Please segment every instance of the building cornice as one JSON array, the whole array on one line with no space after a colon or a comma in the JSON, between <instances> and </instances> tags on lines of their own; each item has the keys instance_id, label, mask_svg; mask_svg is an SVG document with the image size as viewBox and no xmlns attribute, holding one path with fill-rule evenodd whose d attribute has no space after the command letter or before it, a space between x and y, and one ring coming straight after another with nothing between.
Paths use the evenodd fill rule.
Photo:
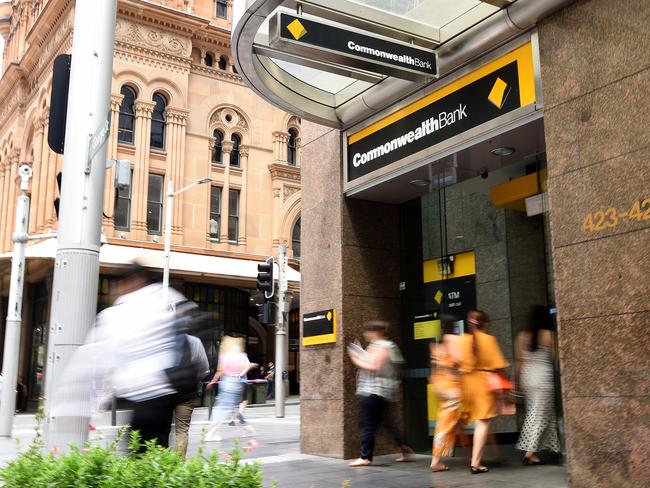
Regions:
<instances>
[{"instance_id":1,"label":"building cornice","mask_svg":"<svg viewBox=\"0 0 650 488\"><path fill-rule=\"evenodd\" d=\"M300 168L296 166L291 166L286 164L280 163L271 163L268 167L273 181L300 182L301 180Z\"/></svg>"},{"instance_id":2,"label":"building cornice","mask_svg":"<svg viewBox=\"0 0 650 488\"><path fill-rule=\"evenodd\" d=\"M118 4L118 16L123 16L141 22L145 22L173 32L181 32L191 35L198 30L206 29L211 24L209 20L174 8L159 4L155 4L144 0L120 0Z\"/></svg>"},{"instance_id":3,"label":"building cornice","mask_svg":"<svg viewBox=\"0 0 650 488\"><path fill-rule=\"evenodd\" d=\"M194 73L199 73L208 76L225 80L226 81L244 85L243 79L238 74L231 72L222 70L217 67L210 67L203 65L192 63L191 66L191 71Z\"/></svg>"}]
</instances>

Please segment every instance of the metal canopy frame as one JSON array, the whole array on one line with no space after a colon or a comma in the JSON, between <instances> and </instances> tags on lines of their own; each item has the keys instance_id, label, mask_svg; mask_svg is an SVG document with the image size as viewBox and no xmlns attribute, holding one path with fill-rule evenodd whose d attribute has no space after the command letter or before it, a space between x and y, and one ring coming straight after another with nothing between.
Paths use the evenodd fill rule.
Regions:
<instances>
[{"instance_id":1,"label":"metal canopy frame","mask_svg":"<svg viewBox=\"0 0 650 488\"><path fill-rule=\"evenodd\" d=\"M299 5L302 14L311 15L424 47L435 48L438 60L438 74L442 78L533 28L539 20L568 5L575 0L484 0L486 4L504 7L442 44L438 44L442 34L433 26L348 0L247 0L235 3L232 37L233 58L238 72L255 92L273 104L288 112L321 124L340 129L346 129L389 107L395 103L427 87L432 81L415 82L388 77L374 77L373 73L340 65L334 67L328 62L328 71L351 78L351 83L338 93L332 93L314 86L285 70L273 61L271 56L299 65L318 69L321 61L278 52L268 45L268 37L258 32L269 17L282 7L296 12Z\"/></svg>"}]
</instances>

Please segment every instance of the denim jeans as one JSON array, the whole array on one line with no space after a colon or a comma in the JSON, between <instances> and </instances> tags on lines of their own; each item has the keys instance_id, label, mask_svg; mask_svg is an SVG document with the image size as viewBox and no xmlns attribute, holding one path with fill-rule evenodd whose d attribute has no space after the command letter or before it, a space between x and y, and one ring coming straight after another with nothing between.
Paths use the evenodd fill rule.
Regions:
<instances>
[{"instance_id":1,"label":"denim jeans","mask_svg":"<svg viewBox=\"0 0 650 488\"><path fill-rule=\"evenodd\" d=\"M388 429L394 440L397 446L401 447L405 445L404 438L390 416L390 403L383 397L376 395L363 396L359 394L358 398L359 425L360 431L361 449L360 458L372 461L374 452L375 438L376 433L383 421L384 426Z\"/></svg>"},{"instance_id":2,"label":"denim jeans","mask_svg":"<svg viewBox=\"0 0 650 488\"><path fill-rule=\"evenodd\" d=\"M228 419L232 412L237 409L242 397L242 393L245 386L246 385L237 378L225 376L220 379L216 408L212 419L215 424L223 423L227 419Z\"/></svg>"}]
</instances>

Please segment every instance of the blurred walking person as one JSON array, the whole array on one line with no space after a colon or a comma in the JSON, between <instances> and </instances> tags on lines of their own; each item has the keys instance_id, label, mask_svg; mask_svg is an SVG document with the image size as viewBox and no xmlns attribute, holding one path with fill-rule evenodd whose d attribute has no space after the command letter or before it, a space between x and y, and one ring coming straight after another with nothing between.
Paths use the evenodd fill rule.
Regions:
<instances>
[{"instance_id":1,"label":"blurred walking person","mask_svg":"<svg viewBox=\"0 0 650 488\"><path fill-rule=\"evenodd\" d=\"M274 398L275 392L275 366L273 362L269 362L268 367L265 378L267 382L266 387L266 399L268 400Z\"/></svg>"},{"instance_id":2,"label":"blurred walking person","mask_svg":"<svg viewBox=\"0 0 650 488\"><path fill-rule=\"evenodd\" d=\"M168 448L173 412L178 399L177 391L171 383L167 372L176 365L177 353L177 334L175 323L177 312L182 313L182 303L188 303L185 297L171 287L168 296L170 306L163 303L163 288L161 283L153 283L147 269L133 264L118 284L119 297L115 300L114 305L99 314L97 324L98 345L102 348L105 365L109 370L109 376L117 397L127 400L133 408L133 417L130 424L131 429L139 431L142 442L155 439L158 445Z\"/></svg>"},{"instance_id":3,"label":"blurred walking person","mask_svg":"<svg viewBox=\"0 0 650 488\"><path fill-rule=\"evenodd\" d=\"M434 371L431 380L439 399L439 406L433 443L432 458L430 468L432 472L449 471L448 467L441 462L441 458L452 455L455 444L456 434L461 418L461 409L462 389L459 368L461 362L460 339L453 323L449 320L443 320L442 339L440 343L431 343L431 361Z\"/></svg>"},{"instance_id":4,"label":"blurred walking person","mask_svg":"<svg viewBox=\"0 0 650 488\"><path fill-rule=\"evenodd\" d=\"M475 420L471 462L470 469L472 474L486 473L490 470L481 464L484 449L489 432L491 420L497 416L496 398L490 385L496 375L508 365L502 353L497 340L487 332L489 321L487 314L479 310L473 310L468 313L466 321L468 326L465 334L461 338L461 361L463 408L467 413L469 420Z\"/></svg>"},{"instance_id":5,"label":"blurred walking person","mask_svg":"<svg viewBox=\"0 0 650 488\"><path fill-rule=\"evenodd\" d=\"M222 438L218 433L221 426L239 406L245 385L241 380L245 377L251 366L247 356L243 350L243 339L228 336L224 336L220 350L218 368L212 380L208 385L209 389L219 385L217 403L214 414L213 425L205 435L205 441L218 441Z\"/></svg>"},{"instance_id":6,"label":"blurred walking person","mask_svg":"<svg viewBox=\"0 0 650 488\"><path fill-rule=\"evenodd\" d=\"M526 405L526 417L517 443L516 448L525 452L523 460L523 465L540 465L545 464L537 455L538 451L547 450L554 452L560 451L555 412L555 394L553 366L554 324L547 307L539 306L534 309L528 330L521 332L517 337L515 344L516 355L515 370L518 385L520 385L525 397Z\"/></svg>"},{"instance_id":7,"label":"blurred walking person","mask_svg":"<svg viewBox=\"0 0 650 488\"><path fill-rule=\"evenodd\" d=\"M242 391L242 396L236 412L232 412L229 424L231 426L235 426L235 420L237 420L240 425L247 425L244 415L249 402L248 401L249 394L253 394L253 389L248 377L248 372L246 375L242 376L240 381L245 385ZM249 371L257 368L260 366L256 363L250 363Z\"/></svg>"},{"instance_id":8,"label":"blurred walking person","mask_svg":"<svg viewBox=\"0 0 650 488\"><path fill-rule=\"evenodd\" d=\"M353 467L372 465L376 433L383 421L392 435L395 442L401 451L401 456L395 461L402 462L415 460L415 456L411 448L407 446L402 434L393 422L389 412L390 404L399 400L400 384L398 365L404 362L402 355L397 346L391 341L386 338L388 323L381 321L372 321L364 323L363 337L369 344L365 350L361 348L357 340L348 346L349 357L355 366L359 369L357 381L357 393L359 416L359 424L361 431L361 448L360 457L349 465Z\"/></svg>"},{"instance_id":9,"label":"blurred walking person","mask_svg":"<svg viewBox=\"0 0 650 488\"><path fill-rule=\"evenodd\" d=\"M175 405L174 412L175 436L175 449L185 459L188 443L188 437L193 411L200 403L200 381L204 379L210 373L208 360L203 344L199 338L189 334L184 334L189 350L189 361L196 373L194 381L194 389L183 395L178 399L182 401Z\"/></svg>"}]
</instances>

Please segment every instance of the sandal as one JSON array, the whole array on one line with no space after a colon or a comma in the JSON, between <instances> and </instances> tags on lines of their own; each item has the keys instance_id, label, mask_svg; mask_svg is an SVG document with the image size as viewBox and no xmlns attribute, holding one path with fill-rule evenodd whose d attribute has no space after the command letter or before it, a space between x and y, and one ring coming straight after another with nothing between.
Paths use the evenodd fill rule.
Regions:
<instances>
[{"instance_id":1,"label":"sandal","mask_svg":"<svg viewBox=\"0 0 650 488\"><path fill-rule=\"evenodd\" d=\"M441 467L440 467L434 469L433 465L430 469L434 474L436 472L442 472L449 471L450 469L448 466L440 464Z\"/></svg>"},{"instance_id":2,"label":"sandal","mask_svg":"<svg viewBox=\"0 0 650 488\"><path fill-rule=\"evenodd\" d=\"M489 469L487 467L481 466L477 467L471 466L470 469L472 474L480 474L484 473L489 472Z\"/></svg>"},{"instance_id":3,"label":"sandal","mask_svg":"<svg viewBox=\"0 0 650 488\"><path fill-rule=\"evenodd\" d=\"M368 466L372 465L372 461L365 459L360 458L356 460L348 464L350 465L347 466L354 467L361 467Z\"/></svg>"},{"instance_id":4,"label":"sandal","mask_svg":"<svg viewBox=\"0 0 650 488\"><path fill-rule=\"evenodd\" d=\"M543 465L547 464L542 460L540 459L536 460L533 460L527 457L524 457L523 461L523 465L528 466Z\"/></svg>"}]
</instances>

